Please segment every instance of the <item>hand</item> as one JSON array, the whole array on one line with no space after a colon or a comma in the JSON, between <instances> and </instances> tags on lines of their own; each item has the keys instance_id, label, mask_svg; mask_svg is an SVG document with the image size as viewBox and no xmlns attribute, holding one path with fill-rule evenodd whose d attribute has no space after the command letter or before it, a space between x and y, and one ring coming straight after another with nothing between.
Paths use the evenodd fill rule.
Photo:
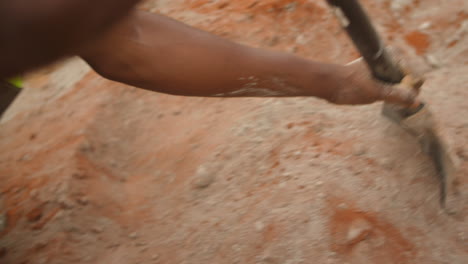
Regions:
<instances>
[{"instance_id":1,"label":"hand","mask_svg":"<svg viewBox=\"0 0 468 264\"><path fill-rule=\"evenodd\" d=\"M359 59L337 70L336 74L334 90L332 95L329 99L330 102L337 104L349 104L353 105L360 104L369 104L378 101L382 101L412 107L420 104L416 98L418 94L418 89L422 86L422 81L410 75L406 76L404 80L400 84L392 85L381 82L373 78L370 72L362 59Z\"/></svg>"}]
</instances>

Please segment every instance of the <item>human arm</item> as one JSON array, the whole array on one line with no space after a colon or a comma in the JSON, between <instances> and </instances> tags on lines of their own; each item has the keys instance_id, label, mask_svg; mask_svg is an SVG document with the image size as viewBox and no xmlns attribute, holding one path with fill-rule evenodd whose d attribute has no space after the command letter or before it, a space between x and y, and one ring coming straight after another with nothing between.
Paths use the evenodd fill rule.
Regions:
<instances>
[{"instance_id":1,"label":"human arm","mask_svg":"<svg viewBox=\"0 0 468 264\"><path fill-rule=\"evenodd\" d=\"M400 88L387 86L372 80L372 78L360 72L363 68L359 68L354 65L348 66L320 63L308 60L289 54L253 48L241 45L188 26L164 16L138 11L121 22L93 45L88 47L81 55L97 72L106 78L154 91L187 96L233 97L246 96L316 96L335 103L352 104L371 103L378 100L385 100L398 103L413 104L414 95Z\"/></svg>"}]
</instances>

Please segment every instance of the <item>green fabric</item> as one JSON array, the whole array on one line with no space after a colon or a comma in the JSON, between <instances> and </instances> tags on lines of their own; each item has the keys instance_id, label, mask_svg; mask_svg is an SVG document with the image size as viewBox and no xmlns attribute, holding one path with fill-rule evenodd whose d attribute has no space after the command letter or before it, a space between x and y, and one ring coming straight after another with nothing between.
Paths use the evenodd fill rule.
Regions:
<instances>
[{"instance_id":1,"label":"green fabric","mask_svg":"<svg viewBox=\"0 0 468 264\"><path fill-rule=\"evenodd\" d=\"M22 88L23 86L23 81L21 77L16 77L9 79L8 82L18 88Z\"/></svg>"}]
</instances>

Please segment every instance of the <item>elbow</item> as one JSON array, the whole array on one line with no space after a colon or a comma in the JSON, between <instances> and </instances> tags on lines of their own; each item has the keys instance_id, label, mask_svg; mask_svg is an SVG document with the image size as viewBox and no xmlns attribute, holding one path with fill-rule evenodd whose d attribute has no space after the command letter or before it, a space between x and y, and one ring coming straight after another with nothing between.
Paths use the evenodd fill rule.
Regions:
<instances>
[{"instance_id":1,"label":"elbow","mask_svg":"<svg viewBox=\"0 0 468 264\"><path fill-rule=\"evenodd\" d=\"M123 82L122 78L121 78L114 72L109 70L105 68L97 67L93 65L90 65L93 70L99 75L104 78L109 80L119 82Z\"/></svg>"},{"instance_id":2,"label":"elbow","mask_svg":"<svg viewBox=\"0 0 468 264\"><path fill-rule=\"evenodd\" d=\"M120 61L116 60L107 60L85 57L87 56L81 56L87 63L97 74L106 79L147 90L156 91L165 90L163 89L158 89L159 85L157 81L151 79L148 74L140 69L135 69L129 65Z\"/></svg>"},{"instance_id":3,"label":"elbow","mask_svg":"<svg viewBox=\"0 0 468 264\"><path fill-rule=\"evenodd\" d=\"M180 89L176 88L174 83L162 81L155 74L151 74L151 72L146 71L144 65L137 67L131 66L135 64L128 63L110 56L81 56L94 71L102 77L109 80L140 88L151 91L174 95L192 95Z\"/></svg>"},{"instance_id":4,"label":"elbow","mask_svg":"<svg viewBox=\"0 0 468 264\"><path fill-rule=\"evenodd\" d=\"M123 67L116 66L116 64L111 62L104 62L101 60L97 60L83 56L82 57L82 58L97 74L106 79L113 81L126 83L122 68Z\"/></svg>"}]
</instances>

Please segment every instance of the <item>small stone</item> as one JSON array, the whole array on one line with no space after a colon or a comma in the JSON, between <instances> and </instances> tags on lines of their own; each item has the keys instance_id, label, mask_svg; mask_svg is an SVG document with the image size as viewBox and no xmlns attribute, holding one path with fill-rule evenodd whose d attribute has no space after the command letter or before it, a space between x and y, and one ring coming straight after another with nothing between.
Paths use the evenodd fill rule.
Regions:
<instances>
[{"instance_id":1,"label":"small stone","mask_svg":"<svg viewBox=\"0 0 468 264\"><path fill-rule=\"evenodd\" d=\"M425 30L431 27L432 25L433 24L429 21L427 21L423 23L419 26L419 30Z\"/></svg>"},{"instance_id":2,"label":"small stone","mask_svg":"<svg viewBox=\"0 0 468 264\"><path fill-rule=\"evenodd\" d=\"M283 177L288 180L292 178L293 177L292 173L288 172L284 172L282 175L282 177Z\"/></svg>"},{"instance_id":3,"label":"small stone","mask_svg":"<svg viewBox=\"0 0 468 264\"><path fill-rule=\"evenodd\" d=\"M370 223L367 221L363 219L358 219L354 221L353 221L349 227L346 239L346 244L352 244L360 242L364 240L370 235L372 231L372 227Z\"/></svg>"},{"instance_id":4,"label":"small stone","mask_svg":"<svg viewBox=\"0 0 468 264\"><path fill-rule=\"evenodd\" d=\"M158 260L160 256L158 255L160 254L155 254L151 256L151 259L154 260Z\"/></svg>"},{"instance_id":5,"label":"small stone","mask_svg":"<svg viewBox=\"0 0 468 264\"><path fill-rule=\"evenodd\" d=\"M344 203L340 203L338 206L339 209L346 209L349 207Z\"/></svg>"},{"instance_id":6,"label":"small stone","mask_svg":"<svg viewBox=\"0 0 468 264\"><path fill-rule=\"evenodd\" d=\"M88 204L89 202L88 198L84 196L80 197L77 199L78 204L83 205L83 206Z\"/></svg>"},{"instance_id":7,"label":"small stone","mask_svg":"<svg viewBox=\"0 0 468 264\"><path fill-rule=\"evenodd\" d=\"M319 193L318 196L320 198L325 198L326 196L326 194L324 193Z\"/></svg>"},{"instance_id":8,"label":"small stone","mask_svg":"<svg viewBox=\"0 0 468 264\"><path fill-rule=\"evenodd\" d=\"M390 4L391 9L395 12L398 12L404 9L408 4L408 0L395 0L391 1L391 6Z\"/></svg>"},{"instance_id":9,"label":"small stone","mask_svg":"<svg viewBox=\"0 0 468 264\"><path fill-rule=\"evenodd\" d=\"M90 142L85 142L81 144L78 148L79 151L83 153L93 152L94 149Z\"/></svg>"},{"instance_id":10,"label":"small stone","mask_svg":"<svg viewBox=\"0 0 468 264\"><path fill-rule=\"evenodd\" d=\"M114 243L110 244L106 247L109 248L116 248L120 246L120 244L118 243Z\"/></svg>"},{"instance_id":11,"label":"small stone","mask_svg":"<svg viewBox=\"0 0 468 264\"><path fill-rule=\"evenodd\" d=\"M465 233L461 232L459 232L457 237L460 242L464 243L468 242L468 238Z\"/></svg>"},{"instance_id":12,"label":"small stone","mask_svg":"<svg viewBox=\"0 0 468 264\"><path fill-rule=\"evenodd\" d=\"M384 169L389 170L391 170L395 168L395 164L393 160L389 159L384 159L381 161L381 165Z\"/></svg>"},{"instance_id":13,"label":"small stone","mask_svg":"<svg viewBox=\"0 0 468 264\"><path fill-rule=\"evenodd\" d=\"M136 239L138 236L139 235L135 232L131 233L129 236L129 238L134 239Z\"/></svg>"},{"instance_id":14,"label":"small stone","mask_svg":"<svg viewBox=\"0 0 468 264\"><path fill-rule=\"evenodd\" d=\"M292 46L290 47L289 47L285 50L289 53L296 53L298 51L298 47L296 46Z\"/></svg>"},{"instance_id":15,"label":"small stone","mask_svg":"<svg viewBox=\"0 0 468 264\"><path fill-rule=\"evenodd\" d=\"M241 250L241 246L239 244L235 244L231 246L231 249L237 252L239 252Z\"/></svg>"},{"instance_id":16,"label":"small stone","mask_svg":"<svg viewBox=\"0 0 468 264\"><path fill-rule=\"evenodd\" d=\"M140 248L140 252L144 252L148 250L150 248L147 246L142 247Z\"/></svg>"},{"instance_id":17,"label":"small stone","mask_svg":"<svg viewBox=\"0 0 468 264\"><path fill-rule=\"evenodd\" d=\"M323 181L317 181L315 184L315 186L319 187L323 185Z\"/></svg>"},{"instance_id":18,"label":"small stone","mask_svg":"<svg viewBox=\"0 0 468 264\"><path fill-rule=\"evenodd\" d=\"M252 137L252 142L255 144L260 144L264 142L264 138L262 137L254 137L253 139Z\"/></svg>"},{"instance_id":19,"label":"small stone","mask_svg":"<svg viewBox=\"0 0 468 264\"><path fill-rule=\"evenodd\" d=\"M20 161L28 161L32 160L32 156L30 154L27 154L23 155L20 159Z\"/></svg>"},{"instance_id":20,"label":"small stone","mask_svg":"<svg viewBox=\"0 0 468 264\"><path fill-rule=\"evenodd\" d=\"M267 45L271 47L272 46L274 46L278 44L280 39L279 38L278 36L274 36L274 37L270 39L267 43Z\"/></svg>"},{"instance_id":21,"label":"small stone","mask_svg":"<svg viewBox=\"0 0 468 264\"><path fill-rule=\"evenodd\" d=\"M135 243L135 246L139 247L143 247L147 245L147 243L142 241L139 241Z\"/></svg>"},{"instance_id":22,"label":"small stone","mask_svg":"<svg viewBox=\"0 0 468 264\"><path fill-rule=\"evenodd\" d=\"M72 225L67 226L65 227L65 231L69 233L77 233L81 234L83 233L82 228L81 230L78 226Z\"/></svg>"},{"instance_id":23,"label":"small stone","mask_svg":"<svg viewBox=\"0 0 468 264\"><path fill-rule=\"evenodd\" d=\"M257 256L257 260L256 263L261 264L278 264L279 262L276 257L270 256Z\"/></svg>"},{"instance_id":24,"label":"small stone","mask_svg":"<svg viewBox=\"0 0 468 264\"><path fill-rule=\"evenodd\" d=\"M296 151L293 153L293 157L296 158L296 159L301 157L302 153L302 151Z\"/></svg>"},{"instance_id":25,"label":"small stone","mask_svg":"<svg viewBox=\"0 0 468 264\"><path fill-rule=\"evenodd\" d=\"M114 161L110 161L109 164L111 167L116 168L118 167L118 162Z\"/></svg>"},{"instance_id":26,"label":"small stone","mask_svg":"<svg viewBox=\"0 0 468 264\"><path fill-rule=\"evenodd\" d=\"M292 2L288 4L284 7L285 10L289 12L293 12L295 11L297 7L297 3L296 2Z\"/></svg>"},{"instance_id":27,"label":"small stone","mask_svg":"<svg viewBox=\"0 0 468 264\"><path fill-rule=\"evenodd\" d=\"M427 62L431 65L432 68L439 68L441 67L441 63L440 60L435 57L436 56L430 55L426 55L425 57Z\"/></svg>"},{"instance_id":28,"label":"small stone","mask_svg":"<svg viewBox=\"0 0 468 264\"><path fill-rule=\"evenodd\" d=\"M362 156L366 154L368 150L367 149L365 146L356 146L353 151L353 154L356 156Z\"/></svg>"},{"instance_id":29,"label":"small stone","mask_svg":"<svg viewBox=\"0 0 468 264\"><path fill-rule=\"evenodd\" d=\"M88 176L84 173L78 172L74 173L72 175L73 178L80 180L86 179L87 177Z\"/></svg>"},{"instance_id":30,"label":"small stone","mask_svg":"<svg viewBox=\"0 0 468 264\"><path fill-rule=\"evenodd\" d=\"M39 193L37 189L34 189L30 191L30 197L33 199L37 199L39 195Z\"/></svg>"},{"instance_id":31,"label":"small stone","mask_svg":"<svg viewBox=\"0 0 468 264\"><path fill-rule=\"evenodd\" d=\"M38 242L33 246L35 250L40 250L46 247L47 246L47 242L43 241L40 241Z\"/></svg>"},{"instance_id":32,"label":"small stone","mask_svg":"<svg viewBox=\"0 0 468 264\"><path fill-rule=\"evenodd\" d=\"M255 15L253 14L246 14L244 15L238 19L237 18L237 22L242 22L249 21L253 19L254 19Z\"/></svg>"},{"instance_id":33,"label":"small stone","mask_svg":"<svg viewBox=\"0 0 468 264\"><path fill-rule=\"evenodd\" d=\"M95 227L91 228L91 231L94 233L98 234L103 232L103 228L101 227Z\"/></svg>"},{"instance_id":34,"label":"small stone","mask_svg":"<svg viewBox=\"0 0 468 264\"><path fill-rule=\"evenodd\" d=\"M27 220L30 222L36 222L40 220L42 216L42 208L38 207L30 211L26 216Z\"/></svg>"},{"instance_id":35,"label":"small stone","mask_svg":"<svg viewBox=\"0 0 468 264\"><path fill-rule=\"evenodd\" d=\"M295 42L300 45L304 45L307 44L308 41L307 40L305 36L301 34L297 36Z\"/></svg>"},{"instance_id":36,"label":"small stone","mask_svg":"<svg viewBox=\"0 0 468 264\"><path fill-rule=\"evenodd\" d=\"M57 198L59 199L57 199L62 209L69 210L74 208L75 207L75 203L70 199L64 195L62 195Z\"/></svg>"},{"instance_id":37,"label":"small stone","mask_svg":"<svg viewBox=\"0 0 468 264\"><path fill-rule=\"evenodd\" d=\"M208 187L214 182L215 178L215 174L207 170L205 166L201 165L198 169L195 176L195 180L193 182L194 187L196 188L203 189Z\"/></svg>"},{"instance_id":38,"label":"small stone","mask_svg":"<svg viewBox=\"0 0 468 264\"><path fill-rule=\"evenodd\" d=\"M257 221L255 224L255 228L257 232L261 232L264 228L264 224L260 221Z\"/></svg>"},{"instance_id":39,"label":"small stone","mask_svg":"<svg viewBox=\"0 0 468 264\"><path fill-rule=\"evenodd\" d=\"M466 149L463 147L459 147L456 151L457 156L461 159L465 161L468 161L468 150L464 150Z\"/></svg>"}]
</instances>

